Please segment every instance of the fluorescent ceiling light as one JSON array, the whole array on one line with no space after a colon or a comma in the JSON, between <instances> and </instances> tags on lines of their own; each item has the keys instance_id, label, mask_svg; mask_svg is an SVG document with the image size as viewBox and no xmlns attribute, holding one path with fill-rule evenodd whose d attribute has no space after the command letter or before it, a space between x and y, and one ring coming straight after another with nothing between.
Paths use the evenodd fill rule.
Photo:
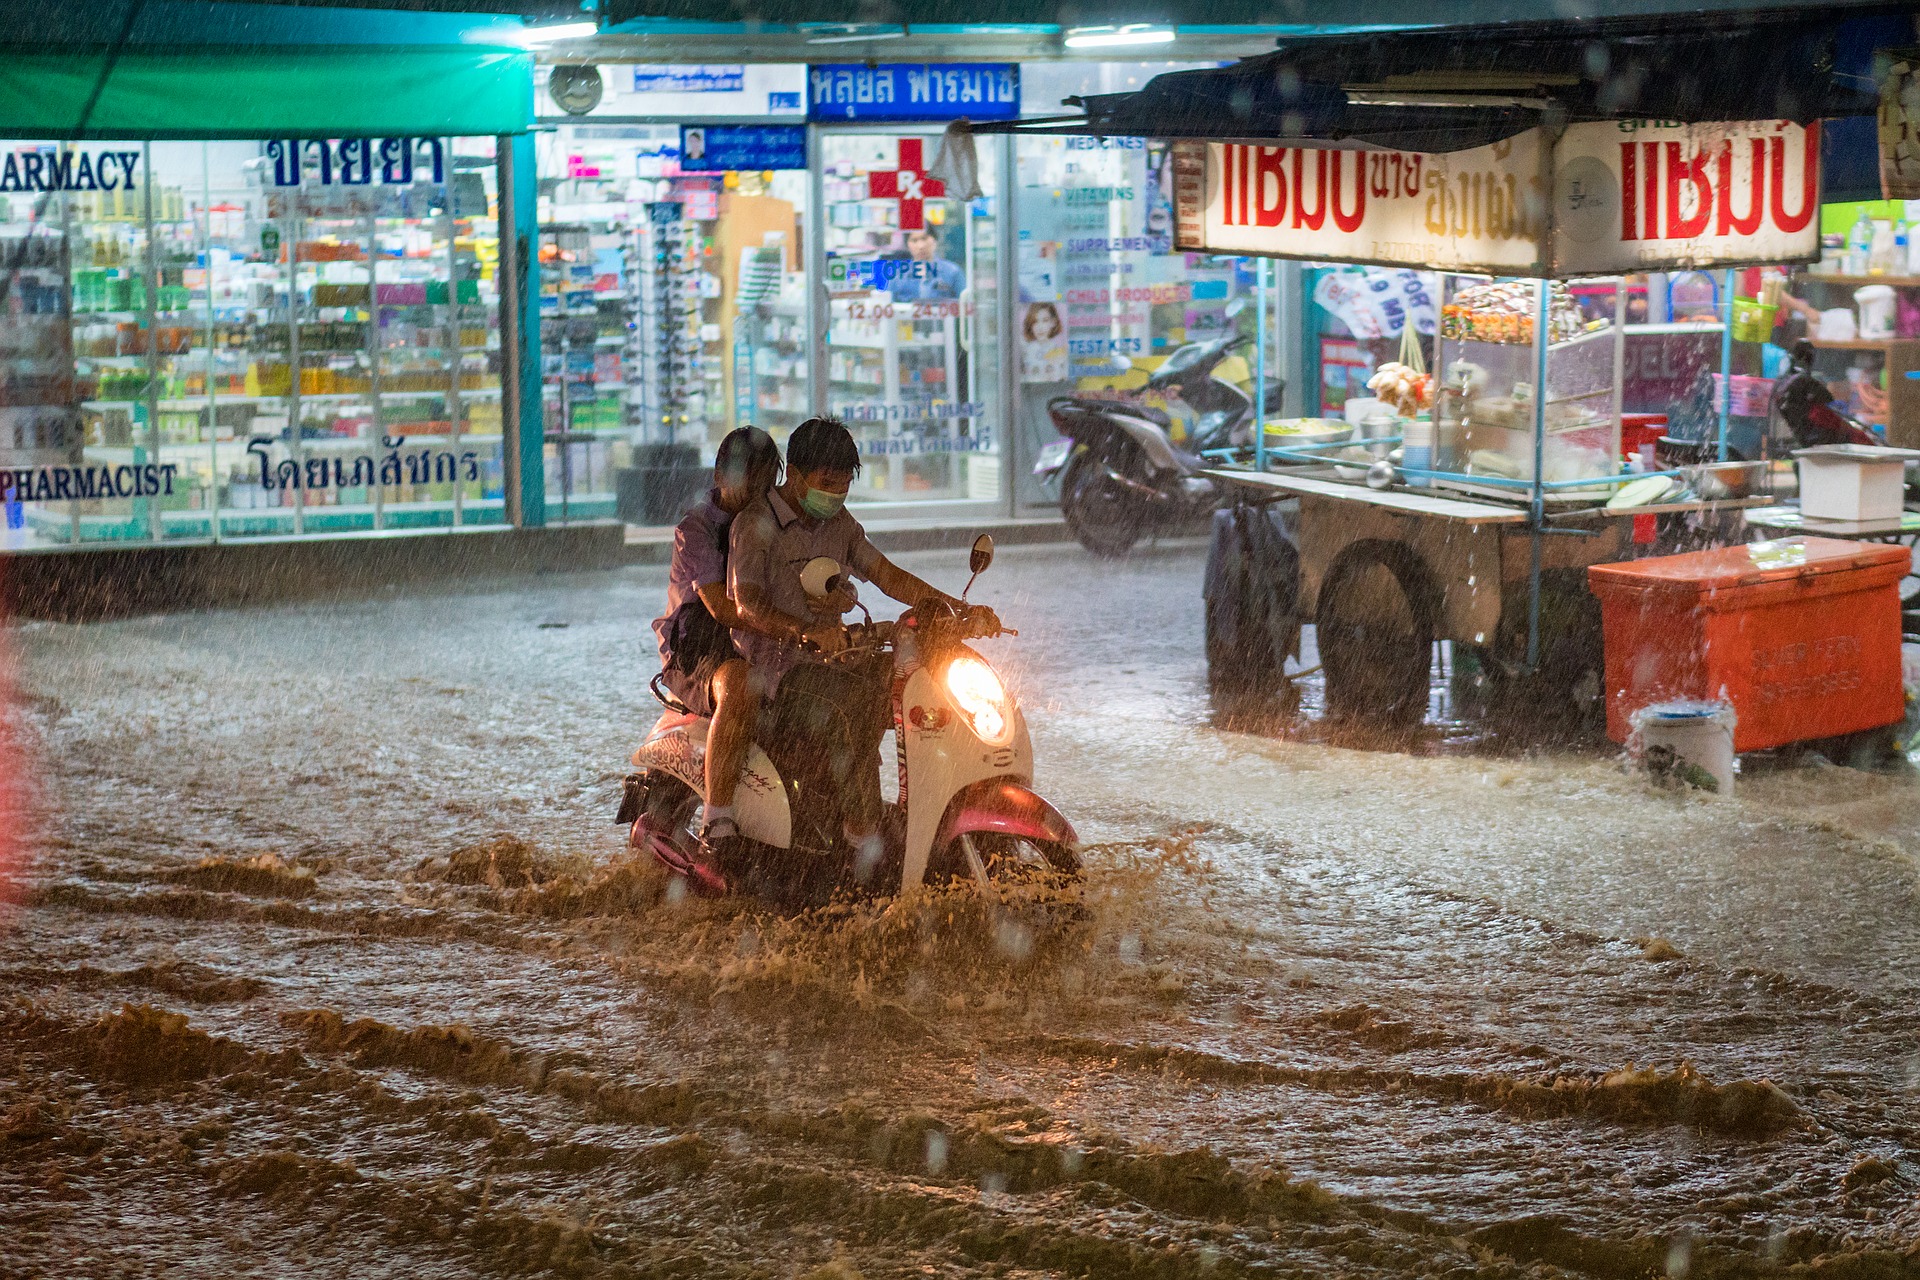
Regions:
<instances>
[{"instance_id":1,"label":"fluorescent ceiling light","mask_svg":"<svg viewBox=\"0 0 1920 1280\"><path fill-rule=\"evenodd\" d=\"M580 21L525 28L518 36L519 43L530 46L547 44L559 41L588 38L597 35L599 30L598 23L593 21Z\"/></svg>"},{"instance_id":2,"label":"fluorescent ceiling light","mask_svg":"<svg viewBox=\"0 0 1920 1280\"><path fill-rule=\"evenodd\" d=\"M1063 42L1067 48L1103 48L1142 45L1153 45L1171 43L1176 39L1175 31L1169 27L1159 27L1141 23L1120 26L1086 27L1069 28Z\"/></svg>"},{"instance_id":3,"label":"fluorescent ceiling light","mask_svg":"<svg viewBox=\"0 0 1920 1280\"><path fill-rule=\"evenodd\" d=\"M874 24L803 24L801 28L807 43L817 45L861 42L904 38L907 33L903 27Z\"/></svg>"},{"instance_id":4,"label":"fluorescent ceiling light","mask_svg":"<svg viewBox=\"0 0 1920 1280\"><path fill-rule=\"evenodd\" d=\"M1549 98L1479 94L1418 94L1401 91L1347 91L1348 102L1355 105L1409 108L1522 108L1545 110L1553 105Z\"/></svg>"}]
</instances>

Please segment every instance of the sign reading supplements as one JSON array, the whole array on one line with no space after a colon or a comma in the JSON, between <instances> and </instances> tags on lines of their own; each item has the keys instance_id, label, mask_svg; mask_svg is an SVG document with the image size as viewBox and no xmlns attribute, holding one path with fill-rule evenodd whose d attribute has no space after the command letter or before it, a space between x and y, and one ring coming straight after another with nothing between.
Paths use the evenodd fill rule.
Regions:
<instances>
[{"instance_id":1,"label":"sign reading supplements","mask_svg":"<svg viewBox=\"0 0 1920 1280\"><path fill-rule=\"evenodd\" d=\"M1191 142L1178 144L1175 160L1176 235L1180 249L1540 276L1603 274L1667 266L1695 267L1807 260L1817 256L1818 131L1782 121L1679 126L1634 121L1572 125L1553 143L1538 129L1488 146L1444 154Z\"/></svg>"}]
</instances>

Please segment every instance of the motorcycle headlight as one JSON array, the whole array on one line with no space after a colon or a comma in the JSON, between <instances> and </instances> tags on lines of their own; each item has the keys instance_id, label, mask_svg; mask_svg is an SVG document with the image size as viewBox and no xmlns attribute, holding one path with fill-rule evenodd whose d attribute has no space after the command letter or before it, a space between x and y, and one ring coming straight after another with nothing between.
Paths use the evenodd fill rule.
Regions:
<instances>
[{"instance_id":1,"label":"motorcycle headlight","mask_svg":"<svg viewBox=\"0 0 1920 1280\"><path fill-rule=\"evenodd\" d=\"M1003 684L990 666L983 660L970 654L962 654L948 663L943 676L947 692L958 711L967 718L974 733L988 745L1001 746L1012 740L1013 716Z\"/></svg>"}]
</instances>

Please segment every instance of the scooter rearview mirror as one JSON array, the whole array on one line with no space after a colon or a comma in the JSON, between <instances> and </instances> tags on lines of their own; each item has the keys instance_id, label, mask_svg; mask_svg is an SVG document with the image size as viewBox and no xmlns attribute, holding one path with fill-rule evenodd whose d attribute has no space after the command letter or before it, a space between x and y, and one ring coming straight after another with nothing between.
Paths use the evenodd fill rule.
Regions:
<instances>
[{"instance_id":1,"label":"scooter rearview mirror","mask_svg":"<svg viewBox=\"0 0 1920 1280\"><path fill-rule=\"evenodd\" d=\"M977 537L971 548L969 562L971 576L961 598L966 598L975 580L992 564L994 557L994 543L991 535L983 533Z\"/></svg>"}]
</instances>

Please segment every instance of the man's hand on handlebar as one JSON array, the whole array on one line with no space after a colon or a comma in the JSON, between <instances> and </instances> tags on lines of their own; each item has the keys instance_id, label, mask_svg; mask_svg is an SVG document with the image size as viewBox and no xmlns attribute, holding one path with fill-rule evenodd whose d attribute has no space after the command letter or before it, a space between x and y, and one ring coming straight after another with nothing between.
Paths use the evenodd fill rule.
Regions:
<instances>
[{"instance_id":1,"label":"man's hand on handlebar","mask_svg":"<svg viewBox=\"0 0 1920 1280\"><path fill-rule=\"evenodd\" d=\"M848 648L849 641L845 627L836 620L826 620L813 623L802 630L802 642L815 648L825 656L832 657Z\"/></svg>"},{"instance_id":2,"label":"man's hand on handlebar","mask_svg":"<svg viewBox=\"0 0 1920 1280\"><path fill-rule=\"evenodd\" d=\"M858 606L858 593L851 580L845 580L825 597L823 604L836 617L846 614Z\"/></svg>"}]
</instances>

